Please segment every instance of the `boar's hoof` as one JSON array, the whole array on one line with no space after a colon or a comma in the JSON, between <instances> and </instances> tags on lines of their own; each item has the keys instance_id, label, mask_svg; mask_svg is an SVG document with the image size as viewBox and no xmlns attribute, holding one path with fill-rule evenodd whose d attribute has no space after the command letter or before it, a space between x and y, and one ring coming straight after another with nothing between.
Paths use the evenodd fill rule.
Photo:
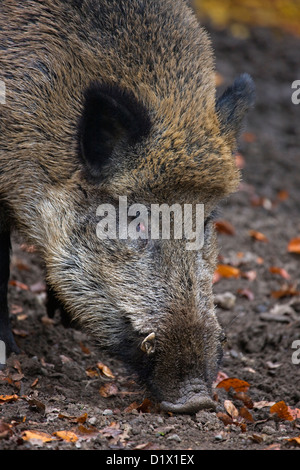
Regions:
<instances>
[{"instance_id":1,"label":"boar's hoof","mask_svg":"<svg viewBox=\"0 0 300 470\"><path fill-rule=\"evenodd\" d=\"M201 395L195 395L190 399L184 402L175 402L175 403L164 401L160 405L162 410L171 412L176 413L186 413L193 414L197 412L202 409L210 409L214 410L216 408L216 404L210 397Z\"/></svg>"}]
</instances>

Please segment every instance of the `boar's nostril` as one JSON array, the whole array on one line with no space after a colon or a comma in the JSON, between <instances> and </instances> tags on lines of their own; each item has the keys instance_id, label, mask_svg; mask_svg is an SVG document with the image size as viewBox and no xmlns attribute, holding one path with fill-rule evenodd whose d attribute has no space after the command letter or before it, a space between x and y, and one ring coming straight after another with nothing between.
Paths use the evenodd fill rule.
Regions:
<instances>
[{"instance_id":1,"label":"boar's nostril","mask_svg":"<svg viewBox=\"0 0 300 470\"><path fill-rule=\"evenodd\" d=\"M196 395L184 402L175 402L175 403L164 401L161 404L161 410L168 411L176 413L186 413L193 414L197 412L202 409L210 409L214 410L216 408L216 404L210 397L201 395Z\"/></svg>"}]
</instances>

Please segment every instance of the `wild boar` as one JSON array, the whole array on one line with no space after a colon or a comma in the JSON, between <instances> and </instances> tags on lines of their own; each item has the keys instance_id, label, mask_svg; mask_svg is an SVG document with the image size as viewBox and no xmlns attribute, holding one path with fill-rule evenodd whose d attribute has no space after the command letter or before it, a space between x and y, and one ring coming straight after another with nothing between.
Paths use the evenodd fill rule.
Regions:
<instances>
[{"instance_id":1,"label":"wild boar","mask_svg":"<svg viewBox=\"0 0 300 470\"><path fill-rule=\"evenodd\" d=\"M236 190L240 177L233 155L244 115L253 102L254 90L252 79L246 74L242 75L216 100L214 60L210 39L184 0L3 0L0 6L0 80L5 86L5 102L0 105L0 337L6 344L7 352L18 350L10 329L7 302L10 240L11 230L16 230L38 249L45 264L48 285L69 316L94 336L101 347L122 358L161 403L162 410L192 413L215 406L209 394L221 360L223 333L214 310L212 279L216 264L217 248L214 226L214 211L220 200ZM196 249L186 249L187 236L166 238L147 236L152 224L141 217L143 207L149 211L163 204L170 208L203 205L203 243ZM120 200L136 210L126 212L126 223L135 223L137 236L119 236L125 230L119 216L105 219L112 207L118 214ZM115 221L117 236L101 236L101 223L104 219L107 229Z\"/></svg>"}]
</instances>

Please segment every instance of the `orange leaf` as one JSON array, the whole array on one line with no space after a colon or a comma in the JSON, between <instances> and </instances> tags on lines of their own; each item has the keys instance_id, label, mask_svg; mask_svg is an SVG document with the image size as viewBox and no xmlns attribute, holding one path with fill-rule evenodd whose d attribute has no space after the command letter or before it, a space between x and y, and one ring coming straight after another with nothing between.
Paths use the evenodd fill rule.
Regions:
<instances>
[{"instance_id":1,"label":"orange leaf","mask_svg":"<svg viewBox=\"0 0 300 470\"><path fill-rule=\"evenodd\" d=\"M98 362L97 365L98 369L100 370L102 374L110 378L115 378L115 377L111 370L105 365L101 362Z\"/></svg>"},{"instance_id":2,"label":"orange leaf","mask_svg":"<svg viewBox=\"0 0 300 470\"><path fill-rule=\"evenodd\" d=\"M277 274L281 275L284 279L290 279L290 276L284 268L280 268L275 266L271 267L270 266L269 271L273 274Z\"/></svg>"},{"instance_id":3,"label":"orange leaf","mask_svg":"<svg viewBox=\"0 0 300 470\"><path fill-rule=\"evenodd\" d=\"M52 440L57 440L49 434L44 432L39 431L35 431L27 430L22 432L22 439L25 441L31 441L38 440L44 442L44 443L54 441Z\"/></svg>"},{"instance_id":4,"label":"orange leaf","mask_svg":"<svg viewBox=\"0 0 300 470\"><path fill-rule=\"evenodd\" d=\"M258 241L268 242L269 241L267 237L262 233L258 231L252 230L250 230L249 233L251 237Z\"/></svg>"},{"instance_id":5,"label":"orange leaf","mask_svg":"<svg viewBox=\"0 0 300 470\"><path fill-rule=\"evenodd\" d=\"M150 413L151 408L152 404L150 400L146 398L145 398L141 404L137 407L137 410L143 413Z\"/></svg>"},{"instance_id":6,"label":"orange leaf","mask_svg":"<svg viewBox=\"0 0 300 470\"><path fill-rule=\"evenodd\" d=\"M287 248L288 252L293 253L300 254L300 237L292 239L291 239L289 243Z\"/></svg>"},{"instance_id":7,"label":"orange leaf","mask_svg":"<svg viewBox=\"0 0 300 470\"><path fill-rule=\"evenodd\" d=\"M235 234L235 230L234 228L228 221L224 220L219 220L215 222L215 227L218 232L224 234L229 235L233 235Z\"/></svg>"},{"instance_id":8,"label":"orange leaf","mask_svg":"<svg viewBox=\"0 0 300 470\"><path fill-rule=\"evenodd\" d=\"M278 200L283 201L287 199L288 199L289 195L288 191L284 190L282 190L278 192L277 196Z\"/></svg>"},{"instance_id":9,"label":"orange leaf","mask_svg":"<svg viewBox=\"0 0 300 470\"><path fill-rule=\"evenodd\" d=\"M74 432L70 431L66 431L62 430L63 431L57 431L52 434L52 435L57 437L68 442L75 442L79 439L78 438Z\"/></svg>"},{"instance_id":10,"label":"orange leaf","mask_svg":"<svg viewBox=\"0 0 300 470\"><path fill-rule=\"evenodd\" d=\"M235 277L233 278L238 278L241 274L240 270L237 268L233 267L229 265L221 264L219 264L216 269L215 273L218 274L223 277L228 278Z\"/></svg>"},{"instance_id":11,"label":"orange leaf","mask_svg":"<svg viewBox=\"0 0 300 470\"><path fill-rule=\"evenodd\" d=\"M300 436L292 438L290 438L286 439L286 440L288 444L300 446Z\"/></svg>"},{"instance_id":12,"label":"orange leaf","mask_svg":"<svg viewBox=\"0 0 300 470\"><path fill-rule=\"evenodd\" d=\"M8 402L15 401L19 399L19 396L15 394L13 395L0 395L0 404L1 402L5 403L3 402Z\"/></svg>"},{"instance_id":13,"label":"orange leaf","mask_svg":"<svg viewBox=\"0 0 300 470\"><path fill-rule=\"evenodd\" d=\"M271 292L272 297L276 298L277 299L284 297L290 296L294 296L300 295L300 291L296 290L296 285L292 285L294 284L290 285L284 285L281 290Z\"/></svg>"},{"instance_id":14,"label":"orange leaf","mask_svg":"<svg viewBox=\"0 0 300 470\"><path fill-rule=\"evenodd\" d=\"M282 401L275 403L270 409L270 413L277 413L278 417L285 420L292 421L294 420L293 416L290 414L289 409L285 402L283 401Z\"/></svg>"},{"instance_id":15,"label":"orange leaf","mask_svg":"<svg viewBox=\"0 0 300 470\"><path fill-rule=\"evenodd\" d=\"M220 382L219 383L216 388L224 388L227 392L232 388L237 392L245 392L249 390L250 385L248 382L232 377L234 378L229 378L225 379Z\"/></svg>"},{"instance_id":16,"label":"orange leaf","mask_svg":"<svg viewBox=\"0 0 300 470\"><path fill-rule=\"evenodd\" d=\"M19 281L15 280L10 280L9 283L9 285L17 287L23 290L29 290L29 289L28 285L25 284Z\"/></svg>"}]
</instances>

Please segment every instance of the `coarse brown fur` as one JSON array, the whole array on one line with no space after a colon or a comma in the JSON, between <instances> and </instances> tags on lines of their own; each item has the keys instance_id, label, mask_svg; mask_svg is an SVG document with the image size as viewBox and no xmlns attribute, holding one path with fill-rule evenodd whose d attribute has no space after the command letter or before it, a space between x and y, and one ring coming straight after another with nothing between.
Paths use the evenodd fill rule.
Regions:
<instances>
[{"instance_id":1,"label":"coarse brown fur","mask_svg":"<svg viewBox=\"0 0 300 470\"><path fill-rule=\"evenodd\" d=\"M6 84L6 104L0 107L0 232L17 229L38 247L47 268L47 280L70 315L95 336L102 347L107 347L132 365L156 396L165 403L187 401L184 384L202 383L195 392L194 384L189 393L203 394L209 388L217 369L221 352L220 341L221 329L213 312L212 277L216 262L217 250L211 215L218 202L236 189L240 176L233 157L236 136L242 116L251 103L253 91L249 78L241 79L217 104L215 96L214 62L210 41L186 3L181 0L2 0L0 7L0 79ZM148 207L153 203L205 203L206 230L204 248L199 252L185 250L185 240L99 240L96 235L97 207L105 203L117 205L119 196L127 196L129 205L137 202ZM84 141L97 100L108 109L114 139L103 143L103 163L96 162L89 138ZM147 355L139 347L144 337L155 331L155 353ZM191 412L201 405L195 405L182 410ZM91 150L93 157L84 155Z\"/></svg>"}]
</instances>

